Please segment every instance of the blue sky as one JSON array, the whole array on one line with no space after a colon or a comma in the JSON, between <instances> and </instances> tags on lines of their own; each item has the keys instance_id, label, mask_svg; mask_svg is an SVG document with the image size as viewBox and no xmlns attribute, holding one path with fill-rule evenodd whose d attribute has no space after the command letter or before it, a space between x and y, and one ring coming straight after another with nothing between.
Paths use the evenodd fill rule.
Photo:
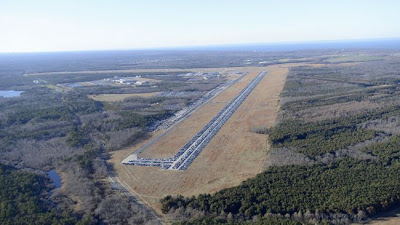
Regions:
<instances>
[{"instance_id":1,"label":"blue sky","mask_svg":"<svg viewBox=\"0 0 400 225\"><path fill-rule=\"evenodd\" d=\"M83 50L130 49L219 44L260 43L324 40L400 37L400 1L392 0L337 0L333 1L315 0L200 0L78 0L0 0L0 52L74 51Z\"/></svg>"}]
</instances>

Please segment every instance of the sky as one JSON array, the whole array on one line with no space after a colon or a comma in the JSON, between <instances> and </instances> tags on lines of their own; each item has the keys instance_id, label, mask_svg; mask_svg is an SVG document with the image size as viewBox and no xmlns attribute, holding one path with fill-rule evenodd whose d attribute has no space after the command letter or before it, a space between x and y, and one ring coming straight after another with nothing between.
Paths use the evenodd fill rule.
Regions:
<instances>
[{"instance_id":1,"label":"sky","mask_svg":"<svg viewBox=\"0 0 400 225\"><path fill-rule=\"evenodd\" d=\"M318 0L106 0L0 0L0 52L31 52L132 49L234 44L292 42L400 37L400 0L334 0L330 1Z\"/></svg>"}]
</instances>

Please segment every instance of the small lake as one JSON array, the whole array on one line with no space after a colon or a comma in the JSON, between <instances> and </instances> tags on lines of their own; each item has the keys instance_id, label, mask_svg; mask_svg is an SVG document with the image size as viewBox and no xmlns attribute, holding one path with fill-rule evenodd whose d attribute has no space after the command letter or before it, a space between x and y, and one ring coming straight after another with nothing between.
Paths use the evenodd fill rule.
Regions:
<instances>
[{"instance_id":1,"label":"small lake","mask_svg":"<svg viewBox=\"0 0 400 225\"><path fill-rule=\"evenodd\" d=\"M48 172L47 173L47 174L51 180L53 185L55 186L55 190L56 189L61 187L61 182L62 180L58 173L53 169Z\"/></svg>"},{"instance_id":2,"label":"small lake","mask_svg":"<svg viewBox=\"0 0 400 225\"><path fill-rule=\"evenodd\" d=\"M1 91L0 89L0 96L5 98L18 97L22 94L20 93L23 93L23 91L17 91L11 90Z\"/></svg>"},{"instance_id":3,"label":"small lake","mask_svg":"<svg viewBox=\"0 0 400 225\"><path fill-rule=\"evenodd\" d=\"M84 85L77 83L74 83L66 85L69 87L74 87L72 88L76 87L80 87L84 86Z\"/></svg>"}]
</instances>

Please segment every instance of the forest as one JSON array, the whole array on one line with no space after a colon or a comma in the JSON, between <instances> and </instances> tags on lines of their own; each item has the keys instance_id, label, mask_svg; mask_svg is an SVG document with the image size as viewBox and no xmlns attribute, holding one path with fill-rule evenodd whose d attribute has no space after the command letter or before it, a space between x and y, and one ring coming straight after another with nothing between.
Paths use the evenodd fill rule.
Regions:
<instances>
[{"instance_id":1,"label":"forest","mask_svg":"<svg viewBox=\"0 0 400 225\"><path fill-rule=\"evenodd\" d=\"M107 176L113 173L113 168L107 162L109 152L133 145L147 138L159 122L172 116L176 112L195 101L203 94L224 82L224 78L191 81L175 73L127 73L123 74L110 72L97 74L84 73L57 75L23 76L24 72L13 61L0 69L0 89L14 89L23 91L20 97L8 98L0 97L0 163L5 164L0 177L2 188L9 182L10 186L1 190L4 198L0 200L1 224L159 224L143 207L138 205L118 189L106 181ZM84 82L108 78L132 76L138 75L159 81L155 87L150 89L149 85L135 86L113 86L99 85L70 88L66 84L77 82ZM95 101L89 95L104 94L130 94L154 92L159 93L173 93L183 91L190 94L183 96L128 97L119 101ZM63 180L62 188L54 189L47 177L46 172L54 168ZM32 64L30 59L25 72L33 68L32 72L38 72L50 65ZM35 78L41 81L34 84ZM7 196L7 192L16 194ZM24 62L19 65L24 68ZM22 201L26 196L27 202Z\"/></svg>"},{"instance_id":2,"label":"forest","mask_svg":"<svg viewBox=\"0 0 400 225\"><path fill-rule=\"evenodd\" d=\"M51 202L43 198L44 195L51 190L51 186L49 180L42 176L18 170L12 167L0 164L0 224L8 225L9 224L55 224L77 224L77 218L71 211L65 210L56 210ZM84 223L78 223L83 225Z\"/></svg>"},{"instance_id":3,"label":"forest","mask_svg":"<svg viewBox=\"0 0 400 225\"><path fill-rule=\"evenodd\" d=\"M280 99L281 107L278 124L272 128L260 127L254 130L269 139L272 147L267 158L264 172L238 186L215 193L191 197L171 196L161 200L163 211L180 224L303 224L319 222L340 224L364 220L399 203L398 184L396 175L398 168L399 119L398 60L388 51L359 50L355 51L331 50L314 50L273 53L267 52L224 51L176 52L101 52L45 54L0 55L0 89L23 91L19 98L0 98L0 224L159 224L159 222L106 179L114 170L106 161L110 152L133 145L148 138L158 123L199 99L203 94L225 82L226 78L204 79L190 79L173 72L155 72L147 73L127 72L121 73L113 70L152 68L179 68L183 71L201 67L263 66L275 64L303 62L325 64L318 68L302 66L292 68ZM90 82L111 78L136 76L156 80L157 84L136 86L96 85L68 86L77 82ZM98 101L90 96L105 94L138 94L151 92L168 94L149 97L134 96L115 101ZM54 189L45 172L54 169L62 176L62 188ZM357 54L372 54L367 63L341 66L343 60L357 62ZM356 55L339 60L337 54ZM385 177L385 173L392 173L394 177ZM37 75L46 72L63 72ZM350 197L361 193L360 198ZM328 193L332 199L325 200ZM355 186L350 178L358 182Z\"/></svg>"},{"instance_id":4,"label":"forest","mask_svg":"<svg viewBox=\"0 0 400 225\"><path fill-rule=\"evenodd\" d=\"M400 90L397 85L399 59L394 57L387 60L349 65L327 64L322 67L300 66L291 69L281 96L281 105L278 122L274 127L266 129L257 128L258 133L266 134L272 147L267 156L265 171L235 187L224 189L213 194L203 194L191 197L177 196L167 196L161 200L163 213L170 215L179 224L200 224L207 220L217 224L260 222L278 218L288 220L280 224L349 224L355 222L362 222L381 213L400 206L400 166L399 129L400 101L394 96L399 96Z\"/></svg>"}]
</instances>

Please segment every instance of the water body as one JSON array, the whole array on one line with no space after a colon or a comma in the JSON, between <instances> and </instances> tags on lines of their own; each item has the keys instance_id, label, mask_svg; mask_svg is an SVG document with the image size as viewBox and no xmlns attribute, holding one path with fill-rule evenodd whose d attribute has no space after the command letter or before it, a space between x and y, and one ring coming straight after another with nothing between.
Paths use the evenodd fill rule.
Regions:
<instances>
[{"instance_id":1,"label":"water body","mask_svg":"<svg viewBox=\"0 0 400 225\"><path fill-rule=\"evenodd\" d=\"M0 96L5 98L18 97L22 94L20 93L23 93L23 91L19 91L9 90L1 91L0 89Z\"/></svg>"},{"instance_id":2,"label":"water body","mask_svg":"<svg viewBox=\"0 0 400 225\"><path fill-rule=\"evenodd\" d=\"M47 173L47 174L51 180L53 185L55 186L55 190L56 189L61 187L61 182L62 180L59 174L53 169L48 172Z\"/></svg>"},{"instance_id":3,"label":"water body","mask_svg":"<svg viewBox=\"0 0 400 225\"><path fill-rule=\"evenodd\" d=\"M66 86L71 87L82 87L83 85L76 83L71 83L73 84L69 84Z\"/></svg>"}]
</instances>

